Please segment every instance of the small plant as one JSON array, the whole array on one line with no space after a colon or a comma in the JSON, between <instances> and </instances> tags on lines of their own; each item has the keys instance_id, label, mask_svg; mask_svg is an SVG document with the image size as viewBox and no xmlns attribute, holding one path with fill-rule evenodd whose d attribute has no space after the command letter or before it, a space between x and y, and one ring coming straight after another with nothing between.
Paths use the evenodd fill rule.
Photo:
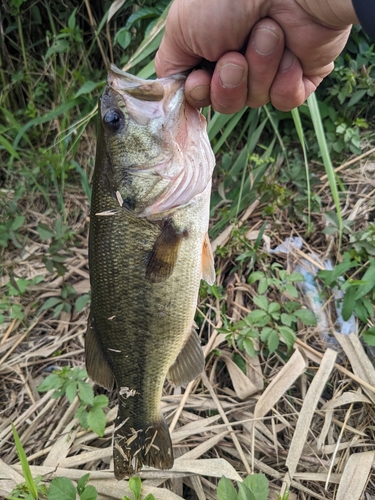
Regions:
<instances>
[{"instance_id":1,"label":"small plant","mask_svg":"<svg viewBox=\"0 0 375 500\"><path fill-rule=\"evenodd\" d=\"M93 486L87 485L90 475L86 474L78 480L76 488L71 480L65 477L56 477L49 485L41 483L42 479L40 475L35 478L33 478L24 449L18 435L16 428L12 423L12 428L16 449L20 460L25 482L17 485L6 499L9 500L17 499L30 500L46 499L51 500L76 500L78 494L80 500L96 500L98 494L96 490Z\"/></svg>"},{"instance_id":2,"label":"small plant","mask_svg":"<svg viewBox=\"0 0 375 500\"><path fill-rule=\"evenodd\" d=\"M106 423L106 417L103 408L108 405L108 398L104 395L100 395L94 396L94 392L92 387L86 380L88 376L86 370L77 367L73 369L69 365L59 370L56 370L43 381L37 388L39 392L46 392L52 389L54 390L51 396L52 399L56 399L65 395L71 404L75 397L78 397L80 405L74 416L79 419L80 424L86 429L91 429L100 436L103 436Z\"/></svg>"},{"instance_id":3,"label":"small plant","mask_svg":"<svg viewBox=\"0 0 375 500\"><path fill-rule=\"evenodd\" d=\"M241 482L237 482L238 492L230 480L223 476L218 483L217 494L217 500L267 500L269 495L269 484L265 475L261 473L249 475ZM282 496L278 495L278 500L289 500L289 493L288 491Z\"/></svg>"},{"instance_id":4,"label":"small plant","mask_svg":"<svg viewBox=\"0 0 375 500\"><path fill-rule=\"evenodd\" d=\"M24 308L20 301L20 297L28 293L31 287L43 281L43 276L37 276L32 279L27 279L21 278L15 279L13 276L6 285L8 289L3 295L0 301L0 324L4 323L6 319L11 320L16 319L23 322L24 316Z\"/></svg>"},{"instance_id":5,"label":"small plant","mask_svg":"<svg viewBox=\"0 0 375 500\"><path fill-rule=\"evenodd\" d=\"M37 229L39 235L42 240L50 240L48 254L42 259L48 271L52 273L56 269L59 275L63 275L68 271L63 264L67 257L60 252L65 250L66 242L72 239L74 232L70 230L68 225L64 223L62 217L58 217L55 222L53 229L49 228L46 224L40 223Z\"/></svg>"},{"instance_id":6,"label":"small plant","mask_svg":"<svg viewBox=\"0 0 375 500\"><path fill-rule=\"evenodd\" d=\"M125 495L122 500L140 500L141 498L142 482L140 477L134 476L129 479L128 484L128 485L134 496L134 499L130 499L129 497ZM155 500L155 499L154 495L150 494L149 494L143 499L146 500Z\"/></svg>"},{"instance_id":7,"label":"small plant","mask_svg":"<svg viewBox=\"0 0 375 500\"><path fill-rule=\"evenodd\" d=\"M77 297L77 293L72 285L66 284L61 290L60 297L51 297L46 300L39 310L39 313L49 309L53 309L53 318L58 318L64 310L66 312L71 312L72 308L72 304L74 303L74 308L77 313L83 310L86 305L90 302L90 295L87 293Z\"/></svg>"},{"instance_id":8,"label":"small plant","mask_svg":"<svg viewBox=\"0 0 375 500\"><path fill-rule=\"evenodd\" d=\"M290 351L296 338L295 332L298 320L302 321L305 325L312 326L316 324L315 315L309 310L301 307L300 303L292 300L287 300L281 303L270 298L273 290L292 298L298 298L298 290L293 284L304 280L302 274L298 273L288 274L277 262L270 266L271 273L266 273L262 271L256 271L250 274L248 281L251 284L258 282L258 291L259 295L252 298L254 305L258 307L254 309L244 318L233 325L226 325L221 331L235 337L239 349L244 350L251 356L255 355L253 339L259 339L267 345L270 354L278 348L281 336Z\"/></svg>"}]
</instances>

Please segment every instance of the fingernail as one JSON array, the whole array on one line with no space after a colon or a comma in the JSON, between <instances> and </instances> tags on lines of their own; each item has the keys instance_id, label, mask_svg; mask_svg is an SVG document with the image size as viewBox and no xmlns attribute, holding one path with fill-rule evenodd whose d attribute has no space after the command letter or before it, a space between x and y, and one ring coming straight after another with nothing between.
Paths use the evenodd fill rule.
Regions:
<instances>
[{"instance_id":1,"label":"fingernail","mask_svg":"<svg viewBox=\"0 0 375 500\"><path fill-rule=\"evenodd\" d=\"M287 49L284 53L284 54L280 63L280 67L279 68L281 72L284 72L290 69L293 64L295 57L293 53L288 50Z\"/></svg>"},{"instance_id":2,"label":"fingernail","mask_svg":"<svg viewBox=\"0 0 375 500\"><path fill-rule=\"evenodd\" d=\"M220 70L219 76L222 86L226 88L233 88L238 86L242 82L244 74L244 68L235 64L229 63L223 66Z\"/></svg>"},{"instance_id":3,"label":"fingernail","mask_svg":"<svg viewBox=\"0 0 375 500\"><path fill-rule=\"evenodd\" d=\"M189 94L190 96L193 100L198 102L203 101L209 97L210 89L208 85L202 85L196 87L192 90L191 90Z\"/></svg>"},{"instance_id":4,"label":"fingernail","mask_svg":"<svg viewBox=\"0 0 375 500\"><path fill-rule=\"evenodd\" d=\"M273 53L276 47L279 40L279 36L277 36L274 32L269 29L265 28L260 28L255 31L253 42L253 46L256 52L260 55L265 55L263 56L269 55Z\"/></svg>"}]
</instances>

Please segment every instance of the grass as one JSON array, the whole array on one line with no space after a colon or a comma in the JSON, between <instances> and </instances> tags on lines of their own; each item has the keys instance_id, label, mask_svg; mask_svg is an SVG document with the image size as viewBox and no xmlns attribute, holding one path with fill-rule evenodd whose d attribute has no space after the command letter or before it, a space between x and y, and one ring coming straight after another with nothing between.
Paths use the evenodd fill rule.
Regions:
<instances>
[{"instance_id":1,"label":"grass","mask_svg":"<svg viewBox=\"0 0 375 500\"><path fill-rule=\"evenodd\" d=\"M266 474L271 497L315 499L360 499L364 488L370 499L375 493L372 474L375 370L372 365L374 338L374 292L371 286L375 249L372 224L374 209L372 83L370 76L375 58L364 35L356 29L335 73L324 84L320 93L290 115L267 106L260 110L245 109L232 116L205 110L211 143L217 159L212 198L210 234L216 253L217 282L212 288L202 284L196 318L206 357L205 373L183 390L166 384L161 406L170 426L177 464L172 471L141 471L142 495L163 499L181 498L218 499L217 487L223 474L236 485L252 472ZM0 472L0 495L8 495L17 483L28 481L30 492L57 477L65 476L74 491L86 471L90 471L90 483L103 498L133 497L127 483L117 483L108 469L112 454L111 438L116 411L114 395L110 393L102 437L80 426L76 415L81 403L75 395L57 400L35 389L58 367L82 368L89 287L87 252L90 189L95 149L95 116L98 97L102 89L109 60L145 78L154 76L153 55L161 39L168 5L165 1L125 2L106 25L110 2L62 6L57 2L25 2L9 0L4 18L4 49L1 58L0 133L0 249L2 272L0 284ZM307 291L298 283L286 288L297 263L321 277L313 281L322 305L317 326L301 321L313 307ZM356 313L356 334L347 337L337 332L341 299L345 310ZM293 349L283 337L275 349L269 347L260 316L268 320L267 328L296 336ZM301 237L301 248L279 253L269 252L289 237ZM339 273L327 274L327 259ZM102 390L94 386L94 397L102 399ZM353 102L353 85L362 91ZM364 473L352 480L359 467Z\"/></svg>"}]
</instances>

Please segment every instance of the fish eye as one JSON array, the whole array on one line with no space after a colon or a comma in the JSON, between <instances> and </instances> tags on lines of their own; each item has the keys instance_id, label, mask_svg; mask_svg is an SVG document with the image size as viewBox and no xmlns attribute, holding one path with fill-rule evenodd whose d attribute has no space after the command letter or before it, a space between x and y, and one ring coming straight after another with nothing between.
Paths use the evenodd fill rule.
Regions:
<instances>
[{"instance_id":1,"label":"fish eye","mask_svg":"<svg viewBox=\"0 0 375 500\"><path fill-rule=\"evenodd\" d=\"M121 128L124 123L124 116L122 112L120 110L116 109L110 109L105 115L103 119L105 124L113 131L117 131Z\"/></svg>"}]
</instances>

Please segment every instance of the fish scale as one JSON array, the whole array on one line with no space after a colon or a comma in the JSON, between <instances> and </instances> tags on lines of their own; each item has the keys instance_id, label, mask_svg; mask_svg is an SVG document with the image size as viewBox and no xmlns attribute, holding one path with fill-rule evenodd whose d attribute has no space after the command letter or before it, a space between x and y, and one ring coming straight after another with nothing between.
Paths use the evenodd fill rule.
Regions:
<instances>
[{"instance_id":1,"label":"fish scale","mask_svg":"<svg viewBox=\"0 0 375 500\"><path fill-rule=\"evenodd\" d=\"M177 385L186 383L196 377L205 365L202 350L193 326L201 277L212 283L215 274L207 236L213 155L207 166L207 140L204 120L195 109L188 109L183 96L183 77L179 76L157 81L163 84L157 88L159 99L162 88L166 94L155 103L151 100L153 82L147 82L147 100L141 101L145 81L121 72L115 68L110 75L100 106L98 139L90 221L89 256L91 288L91 307L86 340L86 364L88 373L93 380L107 388L117 387L119 407L114 436L114 467L117 480L132 474L145 464L159 468L170 468L173 464L173 454L170 436L160 408L163 385L166 377ZM197 165L202 168L202 177L207 179L202 186L188 185L192 199L182 206L170 207L178 190L173 188L174 177ZM178 165L177 161L184 161L184 147L197 148L197 143L202 145L202 162L186 160L186 164ZM140 86L134 97L126 92L127 81ZM191 139L183 135L181 130L192 133ZM211 170L205 178L203 168ZM162 136L169 123L168 132ZM138 142L140 149L133 148Z\"/></svg>"}]
</instances>

